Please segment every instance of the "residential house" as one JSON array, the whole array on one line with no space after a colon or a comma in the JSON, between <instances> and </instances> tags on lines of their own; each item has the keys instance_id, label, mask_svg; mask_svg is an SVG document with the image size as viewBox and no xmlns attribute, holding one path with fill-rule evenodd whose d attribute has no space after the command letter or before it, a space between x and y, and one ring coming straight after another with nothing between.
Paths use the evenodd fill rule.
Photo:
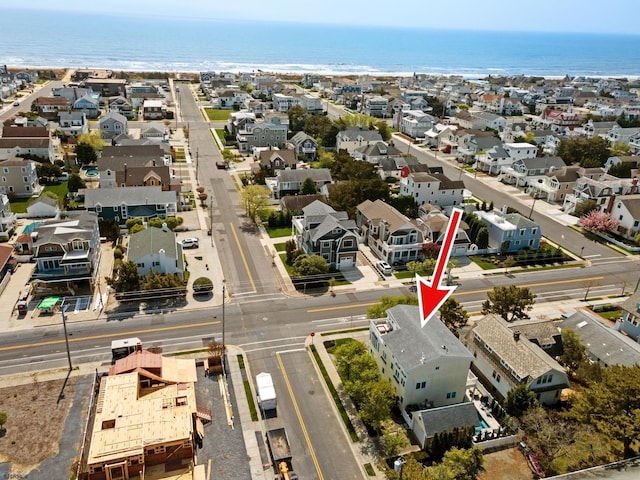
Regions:
<instances>
[{"instance_id":1,"label":"residential house","mask_svg":"<svg viewBox=\"0 0 640 480\"><path fill-rule=\"evenodd\" d=\"M486 111L481 111L479 112L473 112L473 114L479 121L480 129L483 130L489 129L498 131L499 132L503 131L507 124L507 120L503 117L494 113Z\"/></svg>"},{"instance_id":2,"label":"residential house","mask_svg":"<svg viewBox=\"0 0 640 480\"><path fill-rule=\"evenodd\" d=\"M33 260L36 264L32 277L33 292L34 296L47 296L53 294L71 296L92 294L97 280L98 270L101 253L99 237L98 218L94 212L82 211L69 211L65 218L42 221L36 226L31 236L31 249L34 255Z\"/></svg>"},{"instance_id":3,"label":"residential house","mask_svg":"<svg viewBox=\"0 0 640 480\"><path fill-rule=\"evenodd\" d=\"M400 179L401 173L405 167L414 167L421 164L416 157L410 156L382 156L377 159L378 172L383 180L390 178Z\"/></svg>"},{"instance_id":4,"label":"residential house","mask_svg":"<svg viewBox=\"0 0 640 480\"><path fill-rule=\"evenodd\" d=\"M339 150L343 149L352 154L357 149L361 147L377 143L383 141L382 137L377 130L371 130L360 127L348 127L348 128L339 132L336 137L336 149Z\"/></svg>"},{"instance_id":5,"label":"residential house","mask_svg":"<svg viewBox=\"0 0 640 480\"><path fill-rule=\"evenodd\" d=\"M306 169L284 170L277 170L275 177L266 178L266 184L273 194L275 199L279 199L287 195L297 195L302 185L307 178L311 178L315 185L317 191L321 191L322 187L332 181L329 169L323 168L318 169Z\"/></svg>"},{"instance_id":6,"label":"residential house","mask_svg":"<svg viewBox=\"0 0 640 480\"><path fill-rule=\"evenodd\" d=\"M272 175L274 175L276 170L296 169L298 162L294 149L282 149L284 150L269 148L264 150L260 150L257 157L260 168L267 171Z\"/></svg>"},{"instance_id":7,"label":"residential house","mask_svg":"<svg viewBox=\"0 0 640 480\"><path fill-rule=\"evenodd\" d=\"M623 302L619 304L620 307L623 311L622 318L616 322L616 329L638 342L640 338L640 290L637 290Z\"/></svg>"},{"instance_id":8,"label":"residential house","mask_svg":"<svg viewBox=\"0 0 640 480\"><path fill-rule=\"evenodd\" d=\"M291 108L296 105L298 105L300 101L300 97L296 95L285 94L281 93L274 93L272 96L273 107L274 111L282 113L286 113Z\"/></svg>"},{"instance_id":9,"label":"residential house","mask_svg":"<svg viewBox=\"0 0 640 480\"><path fill-rule=\"evenodd\" d=\"M90 95L86 95L78 99L73 102L73 111L80 112L84 113L87 118L93 119L98 117L100 113L99 104L99 98Z\"/></svg>"},{"instance_id":10,"label":"residential house","mask_svg":"<svg viewBox=\"0 0 640 480\"><path fill-rule=\"evenodd\" d=\"M631 145L632 144L637 145L640 141L640 127L629 127L625 128L621 127L617 124L614 124L607 134L605 138L609 141L610 145L613 146L618 143Z\"/></svg>"},{"instance_id":11,"label":"residential house","mask_svg":"<svg viewBox=\"0 0 640 480\"><path fill-rule=\"evenodd\" d=\"M89 126L86 113L79 111L75 111L71 112L60 112L58 115L59 129L66 134L77 137L78 135L88 133L89 129Z\"/></svg>"},{"instance_id":12,"label":"residential house","mask_svg":"<svg viewBox=\"0 0 640 480\"><path fill-rule=\"evenodd\" d=\"M365 97L363 107L363 114L378 118L386 118L388 115L388 99L382 96L369 96Z\"/></svg>"},{"instance_id":13,"label":"residential house","mask_svg":"<svg viewBox=\"0 0 640 480\"><path fill-rule=\"evenodd\" d=\"M352 154L355 159L364 161L375 164L379 164L380 161L387 158L400 157L401 153L397 148L384 142L380 141L357 148Z\"/></svg>"},{"instance_id":14,"label":"residential house","mask_svg":"<svg viewBox=\"0 0 640 480\"><path fill-rule=\"evenodd\" d=\"M458 127L455 125L448 125L437 123L425 133L425 144L439 148L448 145L452 150L457 146L455 143L455 133Z\"/></svg>"},{"instance_id":15,"label":"residential house","mask_svg":"<svg viewBox=\"0 0 640 480\"><path fill-rule=\"evenodd\" d=\"M246 111L239 111L230 113L228 118L226 127L227 131L230 135L237 135L241 131L249 131L247 124L254 124L256 121L256 115L254 112Z\"/></svg>"},{"instance_id":16,"label":"residential house","mask_svg":"<svg viewBox=\"0 0 640 480\"><path fill-rule=\"evenodd\" d=\"M559 109L547 108L543 110L543 111L540 117L542 123L549 126L552 130L566 134L567 134L574 129L579 126L580 122L577 114Z\"/></svg>"},{"instance_id":17,"label":"residential house","mask_svg":"<svg viewBox=\"0 0 640 480\"><path fill-rule=\"evenodd\" d=\"M592 120L594 119L589 119L586 123L582 125L583 131L588 138L599 137L606 138L614 126L619 126L616 121L611 121L597 122Z\"/></svg>"},{"instance_id":18,"label":"residential house","mask_svg":"<svg viewBox=\"0 0 640 480\"><path fill-rule=\"evenodd\" d=\"M236 137L238 144L238 148L240 152L249 152L258 147L266 147L270 146L275 147L282 148L286 145L288 133L289 120L286 114L272 113L267 113L262 121L248 122L244 124L244 129L238 131Z\"/></svg>"},{"instance_id":19,"label":"residential house","mask_svg":"<svg viewBox=\"0 0 640 480\"><path fill-rule=\"evenodd\" d=\"M70 87L66 87L52 88L52 95L55 97L62 97L68 99L72 106L75 101L85 96L95 96L99 97L99 94L94 94L93 90L89 88L85 88L74 86Z\"/></svg>"},{"instance_id":20,"label":"residential house","mask_svg":"<svg viewBox=\"0 0 640 480\"><path fill-rule=\"evenodd\" d=\"M349 219L346 212L337 212L331 207L317 200L302 209L303 214L292 218L293 230L298 247L308 255L321 255L331 267L341 270L352 268L356 266L358 247L357 227L354 221Z\"/></svg>"},{"instance_id":21,"label":"residential house","mask_svg":"<svg viewBox=\"0 0 640 480\"><path fill-rule=\"evenodd\" d=\"M420 110L408 109L400 109L396 114L395 123L397 130L413 138L421 140L425 138L426 131L430 130L433 126L435 122L435 118L431 115L427 114Z\"/></svg>"},{"instance_id":22,"label":"residential house","mask_svg":"<svg viewBox=\"0 0 640 480\"><path fill-rule=\"evenodd\" d=\"M144 230L131 234L127 250L127 260L131 261L137 265L139 275L146 276L152 271L162 274L170 274L182 280L186 267L181 243L177 242L175 233L165 228L157 228L151 227Z\"/></svg>"},{"instance_id":23,"label":"residential house","mask_svg":"<svg viewBox=\"0 0 640 480\"><path fill-rule=\"evenodd\" d=\"M14 124L9 126L5 125L2 131L2 138L0 138L0 160L20 156L32 156L39 157L44 160L50 160L55 158L55 154L56 148L59 144L59 140L53 140L47 127L45 126L18 126Z\"/></svg>"},{"instance_id":24,"label":"residential house","mask_svg":"<svg viewBox=\"0 0 640 480\"><path fill-rule=\"evenodd\" d=\"M413 197L418 206L422 205L426 203L443 207L449 207L462 204L465 186L463 180L452 180L440 173L412 172L405 176L401 172L400 185L400 194Z\"/></svg>"},{"instance_id":25,"label":"residential house","mask_svg":"<svg viewBox=\"0 0 640 480\"><path fill-rule=\"evenodd\" d=\"M121 134L128 134L128 119L123 115L115 111L111 110L102 117L99 122L99 127L102 133L102 138L109 139Z\"/></svg>"},{"instance_id":26,"label":"residential house","mask_svg":"<svg viewBox=\"0 0 640 480\"><path fill-rule=\"evenodd\" d=\"M37 97L34 102L38 115L39 115L49 120L57 120L59 112L70 112L72 107L70 100L64 97L50 96L52 97Z\"/></svg>"},{"instance_id":27,"label":"residential house","mask_svg":"<svg viewBox=\"0 0 640 480\"><path fill-rule=\"evenodd\" d=\"M213 108L226 109L232 110L237 109L237 110L246 109L251 97L247 92L237 89L225 89L223 90L217 91L212 95L211 104Z\"/></svg>"},{"instance_id":28,"label":"residential house","mask_svg":"<svg viewBox=\"0 0 640 480\"><path fill-rule=\"evenodd\" d=\"M327 203L327 199L325 195L321 194L311 194L307 195L303 195L285 196L281 198L280 205L283 212L287 212L299 214L302 212L303 208L317 200L323 203Z\"/></svg>"},{"instance_id":29,"label":"residential house","mask_svg":"<svg viewBox=\"0 0 640 480\"><path fill-rule=\"evenodd\" d=\"M323 102L321 98L315 95L307 94L303 94L299 99L299 105L306 109L309 114L316 115L324 113L324 109Z\"/></svg>"},{"instance_id":30,"label":"residential house","mask_svg":"<svg viewBox=\"0 0 640 480\"><path fill-rule=\"evenodd\" d=\"M387 319L371 320L369 326L369 342L370 352L374 358L383 377L390 381L395 391L402 414L410 422L408 410L440 407L464 402L468 375L473 357L469 351L440 320L437 313L433 314L423 326L419 306L397 305L387 310Z\"/></svg>"},{"instance_id":31,"label":"residential house","mask_svg":"<svg viewBox=\"0 0 640 480\"><path fill-rule=\"evenodd\" d=\"M551 171L542 178L542 182L538 182L529 185L529 192L536 198L541 198L548 202L564 202L565 196L573 194L576 181L580 178L586 177L591 179L598 178L605 172L601 167L587 168L571 165L560 169Z\"/></svg>"},{"instance_id":32,"label":"residential house","mask_svg":"<svg viewBox=\"0 0 640 480\"><path fill-rule=\"evenodd\" d=\"M40 196L27 206L27 211L26 218L57 218L61 212L58 198L53 197L45 194Z\"/></svg>"},{"instance_id":33,"label":"residential house","mask_svg":"<svg viewBox=\"0 0 640 480\"><path fill-rule=\"evenodd\" d=\"M487 150L502 143L499 138L495 137L492 132L476 130L470 130L459 128L454 135L454 141L457 146L456 155L457 153L457 159L469 164L474 163L476 154L481 151Z\"/></svg>"},{"instance_id":34,"label":"residential house","mask_svg":"<svg viewBox=\"0 0 640 480\"><path fill-rule=\"evenodd\" d=\"M606 206L612 196L632 194L637 188L637 179L619 178L605 173L596 179L585 177L578 178L575 182L573 192L565 196L563 204L564 211L569 214L575 211L576 206L581 203L588 200L593 200L600 209Z\"/></svg>"},{"instance_id":35,"label":"residential house","mask_svg":"<svg viewBox=\"0 0 640 480\"><path fill-rule=\"evenodd\" d=\"M577 335L585 349L585 353L591 362L597 363L606 368L615 365L630 367L640 363L640 344L606 324L603 318L586 309L580 309L558 324L559 330L571 330Z\"/></svg>"},{"instance_id":36,"label":"residential house","mask_svg":"<svg viewBox=\"0 0 640 480\"><path fill-rule=\"evenodd\" d=\"M160 478L166 476L165 472L190 478L199 478L200 473L204 475L204 468L197 474L193 472L200 466L193 467L197 445L202 442L204 435L203 423L211 420L211 411L197 405L195 390L197 375L195 361L191 359L165 357L140 348L126 357L117 361L110 369L108 375L100 377L98 398L89 432L90 438L87 454L86 471L89 480L110 480L134 478L141 475Z\"/></svg>"},{"instance_id":37,"label":"residential house","mask_svg":"<svg viewBox=\"0 0 640 480\"><path fill-rule=\"evenodd\" d=\"M416 438L422 450L428 449L431 444L432 439L439 433L450 432L458 428L464 429L473 428L475 432L480 426L479 415L474 403L470 402L465 402L436 408L430 408L412 412L412 419L410 427Z\"/></svg>"},{"instance_id":38,"label":"residential house","mask_svg":"<svg viewBox=\"0 0 640 480\"><path fill-rule=\"evenodd\" d=\"M559 157L552 157L547 156L543 157L522 158L514 161L511 166L502 166L498 179L504 183L513 185L517 187L525 187L543 180L543 177L549 172L566 167L565 162Z\"/></svg>"},{"instance_id":39,"label":"residential house","mask_svg":"<svg viewBox=\"0 0 640 480\"><path fill-rule=\"evenodd\" d=\"M435 243L440 246L444 243L446 232L450 219L435 205L425 204L419 207L419 219L418 224L422 226L425 230L425 240ZM454 257L466 255L471 244L470 238L468 233L470 229L466 222L461 221L455 235L453 244L450 255Z\"/></svg>"},{"instance_id":40,"label":"residential house","mask_svg":"<svg viewBox=\"0 0 640 480\"><path fill-rule=\"evenodd\" d=\"M10 198L27 198L40 195L43 187L39 183L36 171L36 164L34 161L21 158L9 158L5 160L0 160L0 194L6 195Z\"/></svg>"},{"instance_id":41,"label":"residential house","mask_svg":"<svg viewBox=\"0 0 640 480\"><path fill-rule=\"evenodd\" d=\"M126 163L138 162L138 164L143 164L155 160L157 164L171 165L170 147L163 143L155 142L151 142L146 139L138 140L124 141L114 146L105 146L98 161L109 158L120 159L122 165Z\"/></svg>"},{"instance_id":42,"label":"residential house","mask_svg":"<svg viewBox=\"0 0 640 480\"><path fill-rule=\"evenodd\" d=\"M126 96L126 90L127 80L123 79L109 78L97 78L89 78L84 81L84 86L91 89L95 92L98 92L103 97Z\"/></svg>"},{"instance_id":43,"label":"residential house","mask_svg":"<svg viewBox=\"0 0 640 480\"><path fill-rule=\"evenodd\" d=\"M14 232L15 218L16 220L15 214L11 210L11 206L9 201L9 197L5 194L0 194L0 240L5 241L10 239Z\"/></svg>"},{"instance_id":44,"label":"residential house","mask_svg":"<svg viewBox=\"0 0 640 480\"><path fill-rule=\"evenodd\" d=\"M633 241L640 231L640 194L628 194L630 195L611 196L607 205L602 205L600 210L611 215L611 217L619 222L616 230L616 234Z\"/></svg>"},{"instance_id":45,"label":"residential house","mask_svg":"<svg viewBox=\"0 0 640 480\"><path fill-rule=\"evenodd\" d=\"M132 103L126 98L121 96L117 96L109 99L109 111L121 114L128 120L133 118L134 114L134 109Z\"/></svg>"},{"instance_id":46,"label":"residential house","mask_svg":"<svg viewBox=\"0 0 640 480\"><path fill-rule=\"evenodd\" d=\"M153 99L144 100L142 107L142 116L144 120L157 120L165 118L166 108L162 100Z\"/></svg>"},{"instance_id":47,"label":"residential house","mask_svg":"<svg viewBox=\"0 0 640 480\"><path fill-rule=\"evenodd\" d=\"M152 218L158 218L165 219L170 216L175 216L178 210L178 193L174 191L163 191L160 186L145 186L133 188L98 188L85 190L85 207L88 211L96 213L100 220L106 220L115 219L122 228L128 218L140 218L146 223Z\"/></svg>"},{"instance_id":48,"label":"residential house","mask_svg":"<svg viewBox=\"0 0 640 480\"><path fill-rule=\"evenodd\" d=\"M466 110L459 110L451 119L451 123L455 123L462 129L467 129L482 130L485 126L485 121L481 119L472 113Z\"/></svg>"},{"instance_id":49,"label":"residential house","mask_svg":"<svg viewBox=\"0 0 640 480\"><path fill-rule=\"evenodd\" d=\"M490 314L477 321L465 337L465 344L473 354L473 371L488 389L490 394L500 401L504 400L511 389L522 384L527 386L528 390L535 393L538 401L542 405L553 405L559 402L562 389L569 387L569 381L564 368L537 345L522 337L518 330L512 330L507 322L497 315Z\"/></svg>"},{"instance_id":50,"label":"residential house","mask_svg":"<svg viewBox=\"0 0 640 480\"><path fill-rule=\"evenodd\" d=\"M302 158L306 161L313 161L317 159L318 142L311 136L302 131L295 134L289 141L295 152L297 158Z\"/></svg>"},{"instance_id":51,"label":"residential house","mask_svg":"<svg viewBox=\"0 0 640 480\"><path fill-rule=\"evenodd\" d=\"M422 259L422 246L427 240L424 227L415 220L410 219L396 210L395 208L381 200L370 201L366 200L357 206L356 223L360 231L360 241L370 247L371 251L380 259L385 261L391 265L403 265L409 262Z\"/></svg>"},{"instance_id":52,"label":"residential house","mask_svg":"<svg viewBox=\"0 0 640 480\"><path fill-rule=\"evenodd\" d=\"M166 140L168 136L168 129L163 122L149 122L143 124L140 128L140 138L143 139Z\"/></svg>"},{"instance_id":53,"label":"residential house","mask_svg":"<svg viewBox=\"0 0 640 480\"><path fill-rule=\"evenodd\" d=\"M506 149L501 145L496 145L491 147L487 150L483 150L476 153L476 168L482 172L486 172L490 175L497 175L505 167L509 167L513 164L513 160Z\"/></svg>"},{"instance_id":54,"label":"residential house","mask_svg":"<svg viewBox=\"0 0 640 480\"><path fill-rule=\"evenodd\" d=\"M496 211L480 211L473 212L487 227L489 234L489 248L497 250L504 254L515 253L523 249L538 250L542 236L541 229L537 223L517 213L511 213L509 214Z\"/></svg>"},{"instance_id":55,"label":"residential house","mask_svg":"<svg viewBox=\"0 0 640 480\"><path fill-rule=\"evenodd\" d=\"M604 165L605 170L609 172L612 167L617 166L624 166L628 168L630 175L630 177L634 177L638 176L640 164L640 155L621 155L609 157L606 161Z\"/></svg>"}]
</instances>

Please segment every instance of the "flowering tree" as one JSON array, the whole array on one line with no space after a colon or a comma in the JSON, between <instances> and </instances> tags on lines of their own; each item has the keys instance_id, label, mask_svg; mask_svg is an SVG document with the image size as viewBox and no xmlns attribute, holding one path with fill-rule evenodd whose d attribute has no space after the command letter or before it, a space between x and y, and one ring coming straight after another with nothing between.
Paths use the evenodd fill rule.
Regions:
<instances>
[{"instance_id":1,"label":"flowering tree","mask_svg":"<svg viewBox=\"0 0 640 480\"><path fill-rule=\"evenodd\" d=\"M613 218L607 213L603 213L598 210L593 210L579 219L583 228L590 231L601 232L613 231L617 228L619 221Z\"/></svg>"}]
</instances>

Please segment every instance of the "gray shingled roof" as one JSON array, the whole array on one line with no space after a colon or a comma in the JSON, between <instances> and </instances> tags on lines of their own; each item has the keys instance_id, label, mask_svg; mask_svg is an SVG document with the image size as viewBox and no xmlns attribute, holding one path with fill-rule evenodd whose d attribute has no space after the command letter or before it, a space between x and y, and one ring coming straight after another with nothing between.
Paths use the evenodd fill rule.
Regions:
<instances>
[{"instance_id":1,"label":"gray shingled roof","mask_svg":"<svg viewBox=\"0 0 640 480\"><path fill-rule=\"evenodd\" d=\"M530 170L547 169L551 168L556 169L562 168L566 166L565 162L563 161L561 157L552 157L546 156L544 157L534 157L530 158L522 159L522 163Z\"/></svg>"},{"instance_id":2,"label":"gray shingled roof","mask_svg":"<svg viewBox=\"0 0 640 480\"><path fill-rule=\"evenodd\" d=\"M436 433L450 431L457 427L476 427L480 425L477 411L474 404L470 402L463 403L436 408L419 411L413 414L418 416L425 429L427 438L432 438Z\"/></svg>"},{"instance_id":3,"label":"gray shingled roof","mask_svg":"<svg viewBox=\"0 0 640 480\"><path fill-rule=\"evenodd\" d=\"M178 199L177 191L162 191L161 186L150 186L148 187L118 188L109 188L85 189L85 208L93 208L99 204L102 206L111 206L125 204L131 206L148 204L150 205L172 203L177 203Z\"/></svg>"},{"instance_id":4,"label":"gray shingled roof","mask_svg":"<svg viewBox=\"0 0 640 480\"><path fill-rule=\"evenodd\" d=\"M39 224L34 230L38 234L37 239L34 243L34 247L48 243L65 244L72 240L77 239L87 240L92 238L93 231L97 222L97 216L95 212L81 211L71 211L66 218L45 221Z\"/></svg>"},{"instance_id":5,"label":"gray shingled roof","mask_svg":"<svg viewBox=\"0 0 640 480\"><path fill-rule=\"evenodd\" d=\"M331 175L329 169L323 168L318 169L306 169L284 170L279 170L277 176L279 183L288 182L303 182L306 178L310 177L316 182L320 181L327 182L331 182Z\"/></svg>"},{"instance_id":6,"label":"gray shingled roof","mask_svg":"<svg viewBox=\"0 0 640 480\"><path fill-rule=\"evenodd\" d=\"M182 250L177 242L175 233L169 230L165 232L160 228L151 227L135 233L130 236L127 254L128 260L134 261L148 255L164 250L166 256L175 259L180 259L182 256Z\"/></svg>"},{"instance_id":7,"label":"gray shingled roof","mask_svg":"<svg viewBox=\"0 0 640 480\"><path fill-rule=\"evenodd\" d=\"M615 365L632 366L640 362L640 345L614 329L603 323L602 319L586 310L580 310L560 323L560 329L571 329L578 335L588 351L600 361L607 366Z\"/></svg>"},{"instance_id":8,"label":"gray shingled roof","mask_svg":"<svg viewBox=\"0 0 640 480\"><path fill-rule=\"evenodd\" d=\"M399 326L384 335L384 341L399 362L403 369L407 372L425 363L444 357L468 358L470 363L474 357L467 349L434 314L422 329L419 308L418 306L398 305L387 310L388 318Z\"/></svg>"}]
</instances>

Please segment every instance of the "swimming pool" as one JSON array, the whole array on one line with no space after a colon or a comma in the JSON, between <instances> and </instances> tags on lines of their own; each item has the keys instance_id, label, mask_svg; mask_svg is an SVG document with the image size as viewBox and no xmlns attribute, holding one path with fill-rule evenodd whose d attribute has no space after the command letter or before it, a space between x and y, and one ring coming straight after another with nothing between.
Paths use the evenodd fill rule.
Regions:
<instances>
[{"instance_id":1,"label":"swimming pool","mask_svg":"<svg viewBox=\"0 0 640 480\"><path fill-rule=\"evenodd\" d=\"M87 171L86 169L85 175L90 177L93 176L97 176L99 175L99 171L96 169L88 169Z\"/></svg>"},{"instance_id":2,"label":"swimming pool","mask_svg":"<svg viewBox=\"0 0 640 480\"><path fill-rule=\"evenodd\" d=\"M490 427L489 425L479 413L478 414L478 419L480 426L475 428L475 434L477 435L481 433L483 429L486 429Z\"/></svg>"}]
</instances>

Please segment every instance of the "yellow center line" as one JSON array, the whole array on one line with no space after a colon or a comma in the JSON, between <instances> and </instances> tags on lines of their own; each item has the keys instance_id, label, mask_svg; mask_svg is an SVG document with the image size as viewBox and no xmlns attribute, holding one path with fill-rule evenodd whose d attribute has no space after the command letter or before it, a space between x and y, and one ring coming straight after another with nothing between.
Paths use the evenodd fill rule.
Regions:
<instances>
[{"instance_id":1,"label":"yellow center line","mask_svg":"<svg viewBox=\"0 0 640 480\"><path fill-rule=\"evenodd\" d=\"M281 357L280 353L275 353L280 367L291 399L295 410L304 436L312 459L316 469L319 479L320 480L324 480L324 478L317 459L315 452L313 448L304 422L296 400L284 366Z\"/></svg>"},{"instance_id":2,"label":"yellow center line","mask_svg":"<svg viewBox=\"0 0 640 480\"><path fill-rule=\"evenodd\" d=\"M604 276L599 276L595 277L590 277L577 279L561 280L555 281L524 284L523 287L532 287L554 285L570 283L576 283L588 281L603 280ZM362 307L367 307L379 304L379 302L371 302L369 303L353 304L310 309L305 312L310 313L315 313L328 311L341 310ZM487 289L459 292L454 292L452 296L473 295L471 294L485 293L494 289L492 288L487 288Z\"/></svg>"},{"instance_id":3,"label":"yellow center line","mask_svg":"<svg viewBox=\"0 0 640 480\"><path fill-rule=\"evenodd\" d=\"M143 329L124 333L118 333L106 334L82 337L75 337L69 338L69 342L78 342L90 340L110 338L120 338L124 335L136 335L146 333L150 333L175 330L189 328L198 328L208 326L216 325L221 323L221 321L215 321L209 322L178 326L162 327L150 329ZM62 339L29 344L0 347L0 351L7 351L25 348L29 348L50 345L62 344L66 341Z\"/></svg>"},{"instance_id":4,"label":"yellow center line","mask_svg":"<svg viewBox=\"0 0 640 480\"><path fill-rule=\"evenodd\" d=\"M230 223L231 230L237 244L240 255L244 265L252 287L252 289L255 293L256 289L255 284L249 268L248 263L245 256L242 248L239 241L239 238L236 232L234 225Z\"/></svg>"}]
</instances>

